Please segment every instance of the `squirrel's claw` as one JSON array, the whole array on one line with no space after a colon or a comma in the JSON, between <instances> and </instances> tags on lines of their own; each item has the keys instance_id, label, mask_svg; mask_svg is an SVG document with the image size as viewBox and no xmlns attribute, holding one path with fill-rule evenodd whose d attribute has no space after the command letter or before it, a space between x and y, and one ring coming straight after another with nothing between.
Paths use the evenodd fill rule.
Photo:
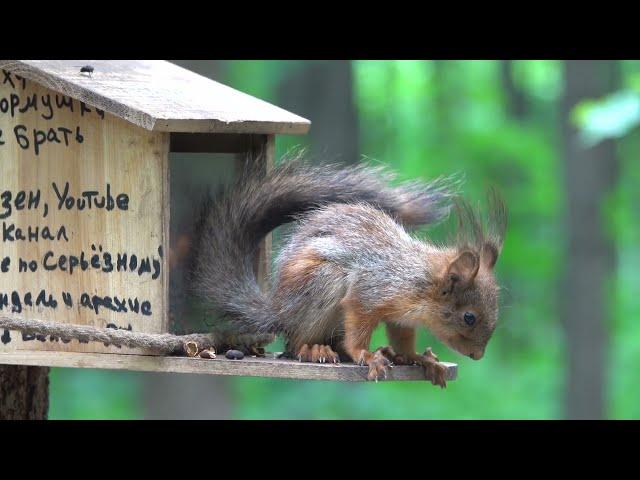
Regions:
<instances>
[{"instance_id":1,"label":"squirrel's claw","mask_svg":"<svg viewBox=\"0 0 640 480\"><path fill-rule=\"evenodd\" d=\"M426 378L434 385L440 386L442 388L446 388L446 367L441 363L430 347L426 349L422 355L416 353L412 354L397 354L391 346L385 346L377 349L373 354L384 358L388 363L384 365L392 369L394 364L399 365L419 365L424 368Z\"/></svg>"},{"instance_id":2,"label":"squirrel's claw","mask_svg":"<svg viewBox=\"0 0 640 480\"><path fill-rule=\"evenodd\" d=\"M388 371L388 367L390 368L391 364L390 360L381 352L381 349L377 349L372 355L367 362L367 364L369 367L368 380L375 380L377 384L381 374L383 375L384 379L387 379ZM361 358L365 355L362 353Z\"/></svg>"},{"instance_id":3,"label":"squirrel's claw","mask_svg":"<svg viewBox=\"0 0 640 480\"><path fill-rule=\"evenodd\" d=\"M424 357L428 357L432 358L437 362L439 362L439 360L438 356L434 353L433 352L431 347L427 347L427 348L423 354Z\"/></svg>"},{"instance_id":4,"label":"squirrel's claw","mask_svg":"<svg viewBox=\"0 0 640 480\"><path fill-rule=\"evenodd\" d=\"M340 361L338 354L332 350L332 348L328 345L315 344L311 346L308 344L304 344L299 350L297 357L299 362L322 363L328 363L330 360L334 363L339 363Z\"/></svg>"},{"instance_id":5,"label":"squirrel's claw","mask_svg":"<svg viewBox=\"0 0 640 480\"><path fill-rule=\"evenodd\" d=\"M424 367L427 377L433 385L439 386L442 388L446 388L446 366L441 363L430 347L425 350L424 354L420 356L420 364Z\"/></svg>"},{"instance_id":6,"label":"squirrel's claw","mask_svg":"<svg viewBox=\"0 0 640 480\"><path fill-rule=\"evenodd\" d=\"M392 368L397 365L412 365L417 362L412 359L408 356L403 354L397 354L391 346L386 346L378 349L390 362L389 368Z\"/></svg>"}]
</instances>

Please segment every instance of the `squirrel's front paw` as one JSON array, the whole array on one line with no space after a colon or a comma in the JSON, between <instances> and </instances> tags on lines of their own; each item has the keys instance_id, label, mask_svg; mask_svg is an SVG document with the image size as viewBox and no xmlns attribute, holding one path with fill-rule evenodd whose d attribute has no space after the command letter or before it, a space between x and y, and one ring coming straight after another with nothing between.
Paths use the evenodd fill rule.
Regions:
<instances>
[{"instance_id":1,"label":"squirrel's front paw","mask_svg":"<svg viewBox=\"0 0 640 480\"><path fill-rule=\"evenodd\" d=\"M374 380L377 382L382 376L385 380L387 377L387 369L391 367L391 362L383 353L380 348L370 355L369 360L365 360L364 356L361 357L359 363L368 365L369 369L367 380Z\"/></svg>"},{"instance_id":2,"label":"squirrel's front paw","mask_svg":"<svg viewBox=\"0 0 640 480\"><path fill-rule=\"evenodd\" d=\"M391 346L387 346L377 349L394 365L412 365L416 362L411 355L407 355L397 354L396 353Z\"/></svg>"},{"instance_id":3,"label":"squirrel's front paw","mask_svg":"<svg viewBox=\"0 0 640 480\"><path fill-rule=\"evenodd\" d=\"M432 351L430 347L425 350L425 351L420 357L419 363L423 366L428 380L430 380L433 385L437 385L442 388L446 388L446 374L447 370L446 366L439 361L437 356Z\"/></svg>"}]
</instances>

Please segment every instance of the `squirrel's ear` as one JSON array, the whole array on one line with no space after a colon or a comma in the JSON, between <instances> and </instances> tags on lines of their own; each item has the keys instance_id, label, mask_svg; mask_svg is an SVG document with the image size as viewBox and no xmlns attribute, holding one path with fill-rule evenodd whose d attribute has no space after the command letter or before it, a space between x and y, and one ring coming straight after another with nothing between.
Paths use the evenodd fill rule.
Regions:
<instances>
[{"instance_id":1,"label":"squirrel's ear","mask_svg":"<svg viewBox=\"0 0 640 480\"><path fill-rule=\"evenodd\" d=\"M483 247L481 256L483 265L489 269L493 269L500 254L501 247L492 242L486 242Z\"/></svg>"},{"instance_id":2,"label":"squirrel's ear","mask_svg":"<svg viewBox=\"0 0 640 480\"><path fill-rule=\"evenodd\" d=\"M445 281L448 287L448 292L453 291L455 287L466 288L471 284L477 275L479 268L479 258L475 253L469 250L465 250L456 257L449 265L446 275L447 275Z\"/></svg>"}]
</instances>

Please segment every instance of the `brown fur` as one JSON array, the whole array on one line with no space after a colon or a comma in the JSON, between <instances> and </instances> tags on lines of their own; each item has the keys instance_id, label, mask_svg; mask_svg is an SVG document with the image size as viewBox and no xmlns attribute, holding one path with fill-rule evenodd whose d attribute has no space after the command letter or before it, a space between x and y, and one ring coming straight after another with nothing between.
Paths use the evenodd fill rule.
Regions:
<instances>
[{"instance_id":1,"label":"brown fur","mask_svg":"<svg viewBox=\"0 0 640 480\"><path fill-rule=\"evenodd\" d=\"M289 258L281 267L279 282L280 286L283 290L294 290L305 284L313 275L318 267L323 264L324 260L320 256L313 248L308 247L302 250L293 257Z\"/></svg>"},{"instance_id":2,"label":"brown fur","mask_svg":"<svg viewBox=\"0 0 640 480\"><path fill-rule=\"evenodd\" d=\"M430 350L420 355L415 351L415 329L423 325L449 347L474 359L480 359L495 328L498 290L493 271L502 243L503 227L495 227L501 234L492 236L486 233L475 212L469 208L462 210L462 228L467 230L452 247L439 247L412 239L384 213L369 206L353 204L331 206L309 216L302 222L281 256L281 266L274 293L279 313L284 318L294 319L285 334L289 351L298 352L298 359L314 362L327 356L322 354L325 345L358 363L369 366L369 378L378 379L386 375L389 362L422 365L433 383L445 387L444 368ZM388 349L369 351L371 336L381 322L386 324L390 342ZM467 315L473 315L473 323L466 322Z\"/></svg>"},{"instance_id":3,"label":"brown fur","mask_svg":"<svg viewBox=\"0 0 640 480\"><path fill-rule=\"evenodd\" d=\"M452 281L450 277L450 270L445 270L445 273L440 275L428 293L429 301L433 309L442 311L450 309L452 305L456 307L451 313L452 317L458 312L472 312L476 317L476 324L470 327L457 323L433 321L427 321L426 324L433 334L455 350L476 359L482 358L486 345L495 327L495 315L497 308L497 295L499 289L494 277L492 267L488 267L486 263L480 262L478 266L472 269L472 274L467 285L458 281Z\"/></svg>"},{"instance_id":4,"label":"brown fur","mask_svg":"<svg viewBox=\"0 0 640 480\"><path fill-rule=\"evenodd\" d=\"M359 301L354 298L346 297L341 303L344 313L344 323L345 329L344 348L347 354L357 363L361 365L367 365L369 369L368 379L377 381L382 376L386 378L387 372L387 368L390 364L390 361L380 354L369 352L368 350L372 334L379 323L378 317L371 313L365 313Z\"/></svg>"}]
</instances>

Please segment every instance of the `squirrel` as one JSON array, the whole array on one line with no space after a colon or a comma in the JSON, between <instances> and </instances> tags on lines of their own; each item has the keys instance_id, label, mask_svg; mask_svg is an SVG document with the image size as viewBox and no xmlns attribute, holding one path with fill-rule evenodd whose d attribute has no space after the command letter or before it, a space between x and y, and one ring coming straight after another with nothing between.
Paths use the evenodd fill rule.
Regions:
<instances>
[{"instance_id":1,"label":"squirrel","mask_svg":"<svg viewBox=\"0 0 640 480\"><path fill-rule=\"evenodd\" d=\"M190 339L208 347L248 346L254 351L281 334L285 337L285 356L307 362L336 362L349 359L368 368L368 380L384 379L393 364L420 364L433 384L446 387L445 368L429 348L422 354L415 353L415 330L423 325L448 347L475 360L481 359L497 323L499 289L493 270L502 248L507 222L506 206L494 190L489 197L489 221L486 229L478 212L455 194L452 180L440 178L429 182L407 181L391 187L394 175L382 167L321 165L315 167L298 158L282 162L267 174L251 162L227 194L219 201L210 195L204 200L191 243L188 279L189 291L206 309L220 313L211 328L216 333L184 335L150 334L0 317L0 326L29 332L156 349L161 352L185 354L184 342ZM257 282L253 266L261 240L276 227L294 221L294 229L278 257L271 292L262 292ZM453 205L458 213L458 236L448 247L413 238L407 231L413 227L438 223L448 215ZM372 352L368 349L373 331L381 322L385 324L391 345Z\"/></svg>"},{"instance_id":2,"label":"squirrel","mask_svg":"<svg viewBox=\"0 0 640 480\"><path fill-rule=\"evenodd\" d=\"M489 192L489 221L486 229L478 212L453 193L446 180L440 179L430 183L408 182L390 188L391 173L371 167L310 166L300 161L288 161L263 177L252 171L242 177L232 193L219 203L207 202L197 230L190 284L195 297L220 309L239 333L283 334L285 341L285 355L306 362L338 362L343 358L368 366L368 379L378 381L393 364L421 364L432 383L445 388L445 368L429 348L421 355L415 352L415 328L424 326L448 347L477 361L481 358L497 324L499 288L493 270L502 248L507 222L507 208L495 190ZM297 223L277 259L272 291L261 292L252 268L259 241L276 226L293 220ZM406 231L410 227L435 223L443 219L454 205L458 214L458 236L450 247L415 239ZM382 321L385 325L391 345L372 352L368 349L373 331Z\"/></svg>"}]
</instances>

